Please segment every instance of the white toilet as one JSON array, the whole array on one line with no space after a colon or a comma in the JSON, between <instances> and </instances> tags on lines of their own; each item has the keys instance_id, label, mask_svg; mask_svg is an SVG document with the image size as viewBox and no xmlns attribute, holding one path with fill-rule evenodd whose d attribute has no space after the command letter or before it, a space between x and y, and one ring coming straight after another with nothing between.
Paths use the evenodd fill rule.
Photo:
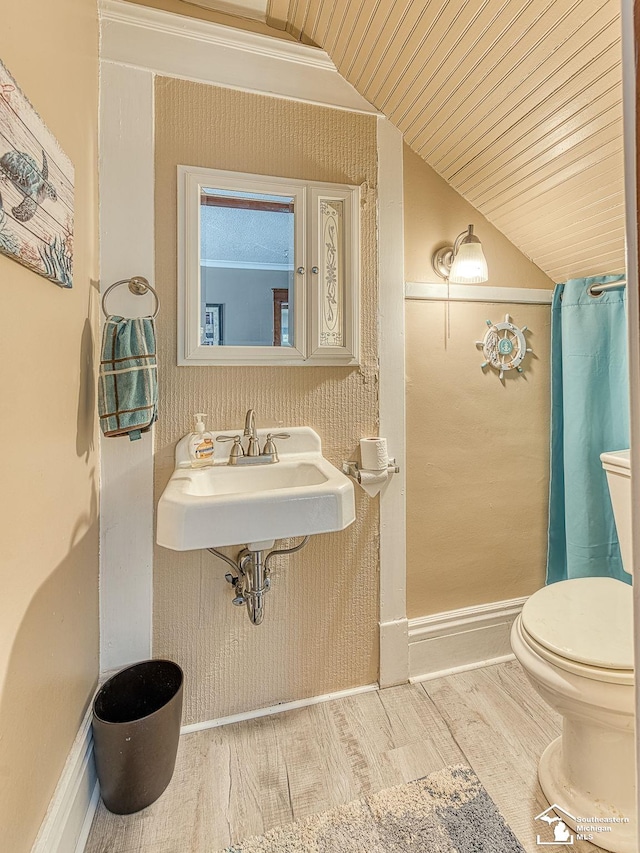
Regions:
<instances>
[{"instance_id":1,"label":"white toilet","mask_svg":"<svg viewBox=\"0 0 640 853\"><path fill-rule=\"evenodd\" d=\"M598 577L561 581L539 590L528 599L512 630L511 643L515 655L539 695L564 718L562 734L547 747L539 762L539 781L547 800L575 817L577 822L565 819L578 834L591 835L593 844L616 853L637 853L636 834L632 587L615 579ZM608 481L625 572L631 568L631 500L629 450L602 454L601 459Z\"/></svg>"}]
</instances>

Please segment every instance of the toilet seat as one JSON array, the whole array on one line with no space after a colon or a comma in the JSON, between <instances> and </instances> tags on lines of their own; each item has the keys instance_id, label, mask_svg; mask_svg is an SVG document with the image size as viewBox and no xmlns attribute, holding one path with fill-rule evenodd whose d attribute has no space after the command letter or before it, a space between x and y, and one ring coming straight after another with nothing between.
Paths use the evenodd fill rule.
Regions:
<instances>
[{"instance_id":1,"label":"toilet seat","mask_svg":"<svg viewBox=\"0 0 640 853\"><path fill-rule=\"evenodd\" d=\"M633 687L635 681L633 669L620 670L595 666L584 663L574 661L553 653L536 641L526 630L520 620L516 625L523 643L534 653L547 662L571 675L580 677L594 681Z\"/></svg>"},{"instance_id":2,"label":"toilet seat","mask_svg":"<svg viewBox=\"0 0 640 853\"><path fill-rule=\"evenodd\" d=\"M541 656L563 668L599 680L616 682L633 680L634 659L633 648L633 599L631 586L612 578L596 577L566 580L547 586L533 594L523 606L521 624L526 638Z\"/></svg>"}]
</instances>

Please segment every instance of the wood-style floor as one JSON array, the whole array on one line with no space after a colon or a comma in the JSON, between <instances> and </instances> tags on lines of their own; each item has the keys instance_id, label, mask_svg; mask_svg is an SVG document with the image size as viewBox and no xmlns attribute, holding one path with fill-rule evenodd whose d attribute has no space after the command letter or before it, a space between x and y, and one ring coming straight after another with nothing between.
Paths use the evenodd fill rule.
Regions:
<instances>
[{"instance_id":1,"label":"wood-style floor","mask_svg":"<svg viewBox=\"0 0 640 853\"><path fill-rule=\"evenodd\" d=\"M174 778L161 800L142 812L128 816L113 816L100 803L85 853L214 853L227 845L272 828L395 785L414 780L452 763L470 764L528 853L538 852L533 818L548 805L537 783L537 761L545 746L560 733L559 719L531 689L516 661L416 684L405 685L182 736ZM576 842L572 849L580 853L599 850L587 842Z\"/></svg>"}]
</instances>

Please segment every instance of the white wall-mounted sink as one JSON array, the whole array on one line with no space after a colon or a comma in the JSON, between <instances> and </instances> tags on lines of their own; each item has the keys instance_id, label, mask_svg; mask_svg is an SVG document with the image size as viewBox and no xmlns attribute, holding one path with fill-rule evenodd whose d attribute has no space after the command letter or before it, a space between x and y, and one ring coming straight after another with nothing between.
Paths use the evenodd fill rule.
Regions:
<instances>
[{"instance_id":1,"label":"white wall-mounted sink","mask_svg":"<svg viewBox=\"0 0 640 853\"><path fill-rule=\"evenodd\" d=\"M290 439L277 441L280 461L272 464L243 466L227 466L231 443L215 443L215 465L203 468L191 468L189 459L187 435L176 446L176 467L159 501L157 517L157 543L165 547L178 551L270 542L276 539L342 530L356 520L353 482L322 456L321 441L317 433L309 427L277 428L290 435ZM257 431L261 447L268 433L272 429ZM229 435L229 430L212 435Z\"/></svg>"}]
</instances>

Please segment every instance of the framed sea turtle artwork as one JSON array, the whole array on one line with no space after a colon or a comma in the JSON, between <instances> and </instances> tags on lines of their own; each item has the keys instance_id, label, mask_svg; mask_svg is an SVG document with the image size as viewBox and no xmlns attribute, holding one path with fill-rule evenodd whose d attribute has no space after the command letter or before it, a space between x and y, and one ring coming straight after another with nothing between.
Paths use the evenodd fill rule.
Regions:
<instances>
[{"instance_id":1,"label":"framed sea turtle artwork","mask_svg":"<svg viewBox=\"0 0 640 853\"><path fill-rule=\"evenodd\" d=\"M0 253L20 263L61 287L70 288L73 282L74 179L73 165L7 69L0 60Z\"/></svg>"}]
</instances>

